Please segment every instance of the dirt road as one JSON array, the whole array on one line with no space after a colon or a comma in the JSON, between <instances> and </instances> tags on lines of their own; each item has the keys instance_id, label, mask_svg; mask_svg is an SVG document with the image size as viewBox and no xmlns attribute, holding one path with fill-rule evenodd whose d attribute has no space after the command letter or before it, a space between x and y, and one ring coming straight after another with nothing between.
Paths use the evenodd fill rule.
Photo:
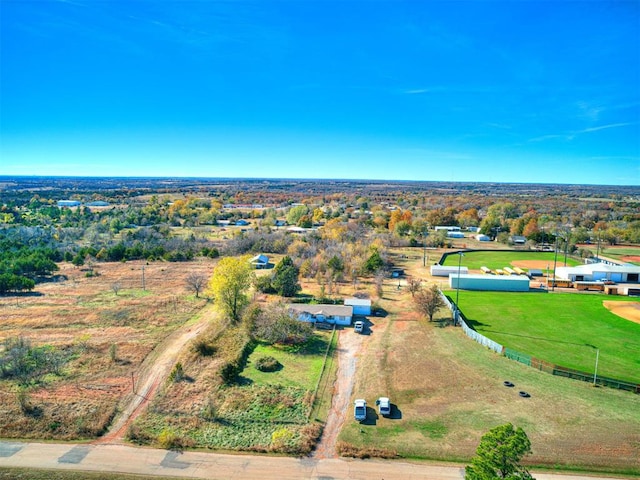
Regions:
<instances>
[{"instance_id":1,"label":"dirt road","mask_svg":"<svg viewBox=\"0 0 640 480\"><path fill-rule=\"evenodd\" d=\"M107 434L96 440L93 444L122 443L129 425L145 410L158 388L168 377L181 351L188 343L202 332L209 322L213 314L213 309L210 305L201 311L197 320L188 322L186 325L174 332L151 352L143 362L138 372L134 377L135 385L135 393L131 393L124 400L124 406L119 414L115 419Z\"/></svg>"},{"instance_id":2,"label":"dirt road","mask_svg":"<svg viewBox=\"0 0 640 480\"><path fill-rule=\"evenodd\" d=\"M464 478L464 467L459 465L439 465L377 460L318 459L220 454L200 452L180 452L118 445L88 445L0 442L0 477L4 467L17 467L111 472L191 478L199 478L233 480L253 480L257 478L262 480L335 479L359 480L366 479L401 480L459 480ZM537 480L594 480L607 478L595 476L565 475L532 472Z\"/></svg>"},{"instance_id":3,"label":"dirt road","mask_svg":"<svg viewBox=\"0 0 640 480\"><path fill-rule=\"evenodd\" d=\"M344 329L339 332L339 339L337 352L338 358L337 378L334 384L332 403L323 432L322 436L313 454L313 459L337 458L336 447L337 437L351 409L350 401L355 380L357 357L366 335L357 334L351 329Z\"/></svg>"}]
</instances>

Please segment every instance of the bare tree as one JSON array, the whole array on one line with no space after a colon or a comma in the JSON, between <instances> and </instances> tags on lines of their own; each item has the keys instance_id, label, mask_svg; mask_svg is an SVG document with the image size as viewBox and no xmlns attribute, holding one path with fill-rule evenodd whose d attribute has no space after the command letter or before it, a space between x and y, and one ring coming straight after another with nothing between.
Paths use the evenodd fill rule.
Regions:
<instances>
[{"instance_id":1,"label":"bare tree","mask_svg":"<svg viewBox=\"0 0 640 480\"><path fill-rule=\"evenodd\" d=\"M203 290L207 284L207 277L199 273L193 272L188 274L186 278L187 289L194 292L196 298L199 298L199 295Z\"/></svg>"},{"instance_id":2,"label":"bare tree","mask_svg":"<svg viewBox=\"0 0 640 480\"><path fill-rule=\"evenodd\" d=\"M115 282L111 284L111 289L114 293L117 296L122 286L120 282Z\"/></svg>"},{"instance_id":3,"label":"bare tree","mask_svg":"<svg viewBox=\"0 0 640 480\"><path fill-rule=\"evenodd\" d=\"M376 295L380 300L383 296L383 284L384 280L387 275L386 271L385 271L381 269L376 272L376 273L374 277L374 282L376 289Z\"/></svg>"},{"instance_id":4,"label":"bare tree","mask_svg":"<svg viewBox=\"0 0 640 480\"><path fill-rule=\"evenodd\" d=\"M416 278L409 278L408 282L407 283L408 287L408 291L412 294L412 298L415 298L415 294L419 292L421 289L421 280Z\"/></svg>"},{"instance_id":5,"label":"bare tree","mask_svg":"<svg viewBox=\"0 0 640 480\"><path fill-rule=\"evenodd\" d=\"M421 315L428 316L431 322L435 313L441 308L445 306L445 303L441 295L437 285L433 284L428 289L420 289L415 295L413 299L416 309Z\"/></svg>"}]
</instances>

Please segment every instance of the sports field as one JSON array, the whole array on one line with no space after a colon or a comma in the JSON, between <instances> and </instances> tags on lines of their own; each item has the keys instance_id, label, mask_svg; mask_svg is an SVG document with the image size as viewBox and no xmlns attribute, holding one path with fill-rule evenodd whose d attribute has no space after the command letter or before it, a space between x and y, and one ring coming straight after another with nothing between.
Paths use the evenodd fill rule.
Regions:
<instances>
[{"instance_id":1,"label":"sports field","mask_svg":"<svg viewBox=\"0 0 640 480\"><path fill-rule=\"evenodd\" d=\"M465 266L472 270L479 270L483 265L491 269L501 269L507 266L519 266L522 268L535 268L544 269L548 266L553 269L555 254L553 252L511 251L472 251L465 252L461 260L461 266ZM444 265L451 266L457 266L460 259L457 254L450 254L444 262ZM556 266L564 266L564 254L558 251ZM567 266L574 266L581 263L576 260L567 256Z\"/></svg>"},{"instance_id":2,"label":"sports field","mask_svg":"<svg viewBox=\"0 0 640 480\"><path fill-rule=\"evenodd\" d=\"M611 302L625 302L637 306L640 302L619 299L609 296L574 293L548 293L478 292L460 290L459 295L459 305L470 326L479 332L507 347L549 362L590 373L595 369L596 348L599 352L598 375L636 383L640 382L640 324L611 312Z\"/></svg>"}]
</instances>

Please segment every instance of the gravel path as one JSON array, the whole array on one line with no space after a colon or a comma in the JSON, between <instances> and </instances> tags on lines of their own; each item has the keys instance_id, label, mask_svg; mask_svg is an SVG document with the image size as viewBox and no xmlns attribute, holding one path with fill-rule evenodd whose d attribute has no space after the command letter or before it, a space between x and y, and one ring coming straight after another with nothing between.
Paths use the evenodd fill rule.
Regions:
<instances>
[{"instance_id":1,"label":"gravel path","mask_svg":"<svg viewBox=\"0 0 640 480\"><path fill-rule=\"evenodd\" d=\"M344 329L339 332L339 338L337 351L338 355L338 361L337 378L334 384L333 391L332 403L323 432L322 436L312 456L316 459L337 458L336 445L338 436L343 424L351 411L350 401L355 381L355 376L358 353L366 336L354 333L352 329Z\"/></svg>"}]
</instances>

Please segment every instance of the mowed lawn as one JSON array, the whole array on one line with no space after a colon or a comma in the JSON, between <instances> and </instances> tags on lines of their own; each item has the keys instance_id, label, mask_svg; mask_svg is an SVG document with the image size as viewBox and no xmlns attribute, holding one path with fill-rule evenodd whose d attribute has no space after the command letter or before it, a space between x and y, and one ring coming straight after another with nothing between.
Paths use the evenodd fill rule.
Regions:
<instances>
[{"instance_id":1,"label":"mowed lawn","mask_svg":"<svg viewBox=\"0 0 640 480\"><path fill-rule=\"evenodd\" d=\"M243 378L255 384L267 384L298 387L313 391L321 375L325 354L331 338L331 331L316 331L310 341L302 347L260 344L256 347L248 358L247 365L241 374ZM283 367L273 372L262 372L255 368L255 364L258 358L269 356L276 358Z\"/></svg>"},{"instance_id":2,"label":"mowed lawn","mask_svg":"<svg viewBox=\"0 0 640 480\"><path fill-rule=\"evenodd\" d=\"M465 252L461 260L461 266L465 266L473 270L478 270L483 266L493 269L500 269L507 266L511 266L511 262L518 261L525 261L534 260L547 262L552 270L555 256L554 252L511 251L475 251L473 252ZM457 254L451 254L444 260L444 265L451 266L458 266L459 257ZM559 251L557 258L557 266L564 266L564 254ZM567 265L572 267L581 263L573 258L567 257Z\"/></svg>"},{"instance_id":3,"label":"mowed lawn","mask_svg":"<svg viewBox=\"0 0 640 480\"><path fill-rule=\"evenodd\" d=\"M591 373L595 369L596 347L599 351L598 375L637 383L640 383L640 324L624 319L612 313L603 306L603 301L619 300L615 297L589 294L569 293L550 293L480 292L460 290L459 295L459 305L469 324L479 332L509 348L555 364Z\"/></svg>"}]
</instances>

